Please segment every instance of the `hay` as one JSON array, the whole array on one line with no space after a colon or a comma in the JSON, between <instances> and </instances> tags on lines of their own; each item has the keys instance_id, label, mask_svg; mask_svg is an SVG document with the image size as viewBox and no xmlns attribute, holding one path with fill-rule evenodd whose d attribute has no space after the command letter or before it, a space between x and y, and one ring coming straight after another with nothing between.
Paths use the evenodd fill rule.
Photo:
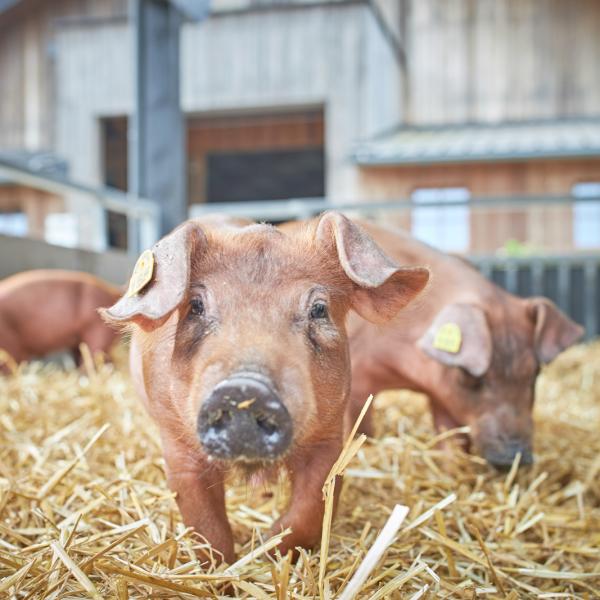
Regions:
<instances>
[{"instance_id":1,"label":"hay","mask_svg":"<svg viewBox=\"0 0 600 600\"><path fill-rule=\"evenodd\" d=\"M336 598L344 589L347 598L599 598L600 590L600 344L573 348L546 370L539 383L535 466L498 474L479 458L458 453L448 456L435 449L430 419L421 396L405 393L386 394L378 399L378 420L382 434L376 442L359 440L345 447L349 453L337 466L345 470L345 482L338 513L329 530L327 521L322 564L319 551L302 553L296 565L287 556L273 561L265 552L275 543L265 538L286 497L285 485L268 490L234 486L228 493L230 516L238 542L238 562L230 567L199 568L193 550L203 543L181 524L174 500L166 487L157 433L144 414L123 370L85 358L86 371L62 370L55 365L26 364L0 380L0 598L177 598L214 597L227 592L238 598ZM398 502L409 509L387 551L375 542Z\"/></svg>"}]
</instances>

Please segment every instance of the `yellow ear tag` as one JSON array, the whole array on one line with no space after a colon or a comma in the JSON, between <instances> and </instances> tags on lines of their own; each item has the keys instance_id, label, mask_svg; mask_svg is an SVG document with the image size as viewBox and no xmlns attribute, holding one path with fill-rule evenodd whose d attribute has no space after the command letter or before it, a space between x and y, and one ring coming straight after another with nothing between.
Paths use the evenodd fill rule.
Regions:
<instances>
[{"instance_id":1,"label":"yellow ear tag","mask_svg":"<svg viewBox=\"0 0 600 600\"><path fill-rule=\"evenodd\" d=\"M460 328L456 323L445 323L436 332L433 343L434 348L450 353L454 354L458 353L461 347L462 340L462 336Z\"/></svg>"},{"instance_id":2,"label":"yellow ear tag","mask_svg":"<svg viewBox=\"0 0 600 600\"><path fill-rule=\"evenodd\" d=\"M152 277L154 269L154 257L151 250L145 250L140 256L136 262L126 295L128 298L136 295L145 288L150 281Z\"/></svg>"}]
</instances>

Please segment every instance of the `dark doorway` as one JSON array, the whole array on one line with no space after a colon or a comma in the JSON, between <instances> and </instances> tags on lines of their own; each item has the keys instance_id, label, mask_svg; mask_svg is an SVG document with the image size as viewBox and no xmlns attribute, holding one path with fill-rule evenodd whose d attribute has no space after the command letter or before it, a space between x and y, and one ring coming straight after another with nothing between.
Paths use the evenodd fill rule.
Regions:
<instances>
[{"instance_id":1,"label":"dark doorway","mask_svg":"<svg viewBox=\"0 0 600 600\"><path fill-rule=\"evenodd\" d=\"M325 183L324 119L322 110L309 109L290 113L249 114L213 117L193 118L188 121L188 179L190 203L234 202L325 197Z\"/></svg>"},{"instance_id":2,"label":"dark doorway","mask_svg":"<svg viewBox=\"0 0 600 600\"><path fill-rule=\"evenodd\" d=\"M100 119L101 131L102 154L103 168L103 179L105 185L124 191L128 190L128 151L127 134L128 120L126 116ZM123 214L107 211L107 235L109 248L127 249L127 218Z\"/></svg>"},{"instance_id":3,"label":"dark doorway","mask_svg":"<svg viewBox=\"0 0 600 600\"><path fill-rule=\"evenodd\" d=\"M206 202L239 202L249 200L279 200L289 198L323 197L325 192L324 185L324 155L322 149L308 149L304 150L239 152L212 154L207 156Z\"/></svg>"}]
</instances>

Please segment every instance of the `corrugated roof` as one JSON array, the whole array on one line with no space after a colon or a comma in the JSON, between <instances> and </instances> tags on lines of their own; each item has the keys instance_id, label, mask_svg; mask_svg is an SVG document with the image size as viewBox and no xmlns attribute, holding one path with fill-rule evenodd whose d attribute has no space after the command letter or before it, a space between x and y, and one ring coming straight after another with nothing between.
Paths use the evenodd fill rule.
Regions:
<instances>
[{"instance_id":1,"label":"corrugated roof","mask_svg":"<svg viewBox=\"0 0 600 600\"><path fill-rule=\"evenodd\" d=\"M6 162L17 167L21 167L42 175L66 177L68 170L68 165L66 161L53 153L44 151L10 150L0 148L0 162ZM10 180L6 180L0 177L0 186L11 182Z\"/></svg>"},{"instance_id":2,"label":"corrugated roof","mask_svg":"<svg viewBox=\"0 0 600 600\"><path fill-rule=\"evenodd\" d=\"M600 118L582 118L578 119L492 124L472 124L445 126L402 128L358 145L354 153L355 161L362 166L449 163L456 162L505 161L526 159L563 158L589 156L600 156Z\"/></svg>"}]
</instances>

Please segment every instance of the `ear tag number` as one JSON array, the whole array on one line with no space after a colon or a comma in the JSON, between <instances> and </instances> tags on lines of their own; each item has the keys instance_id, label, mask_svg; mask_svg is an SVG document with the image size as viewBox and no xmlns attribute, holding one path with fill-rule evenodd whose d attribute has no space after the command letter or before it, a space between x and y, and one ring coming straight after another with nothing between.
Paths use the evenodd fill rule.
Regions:
<instances>
[{"instance_id":1,"label":"ear tag number","mask_svg":"<svg viewBox=\"0 0 600 600\"><path fill-rule=\"evenodd\" d=\"M434 348L450 353L455 354L459 352L462 342L462 334L459 326L455 323L445 323L436 332L433 343Z\"/></svg>"},{"instance_id":2,"label":"ear tag number","mask_svg":"<svg viewBox=\"0 0 600 600\"><path fill-rule=\"evenodd\" d=\"M135 296L147 286L151 279L154 271L154 257L151 250L145 250L140 256L136 262L126 295L128 297Z\"/></svg>"}]
</instances>

